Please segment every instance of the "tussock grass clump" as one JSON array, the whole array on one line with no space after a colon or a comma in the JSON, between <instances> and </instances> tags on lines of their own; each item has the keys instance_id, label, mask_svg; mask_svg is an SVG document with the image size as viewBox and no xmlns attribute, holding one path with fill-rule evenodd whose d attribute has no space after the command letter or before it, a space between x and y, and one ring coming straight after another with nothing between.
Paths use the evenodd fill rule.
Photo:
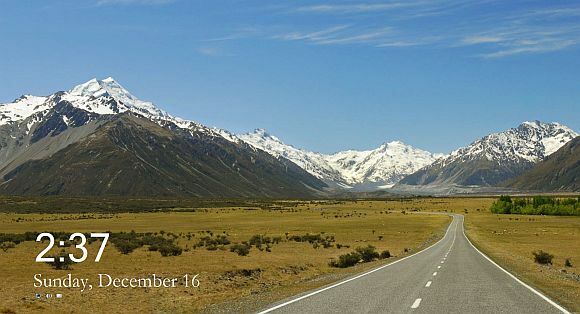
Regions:
<instances>
[{"instance_id":1,"label":"tussock grass clump","mask_svg":"<svg viewBox=\"0 0 580 314\"><path fill-rule=\"evenodd\" d=\"M304 235L294 235L287 237L289 241L302 242L307 242L313 245L313 248L317 248L321 247L325 248L329 248L333 247L336 240L334 235L311 234L307 233Z\"/></svg>"},{"instance_id":2,"label":"tussock grass clump","mask_svg":"<svg viewBox=\"0 0 580 314\"><path fill-rule=\"evenodd\" d=\"M356 252L359 254L363 262L370 262L374 260L379 258L380 254L377 252L375 247L371 245L369 245L365 247L360 247L356 248Z\"/></svg>"},{"instance_id":3,"label":"tussock grass clump","mask_svg":"<svg viewBox=\"0 0 580 314\"><path fill-rule=\"evenodd\" d=\"M181 255L183 250L178 246L174 242L176 238L171 236L168 239L161 235L157 235L150 233L137 233L133 231L127 233L123 232L119 233L110 233L110 240L117 249L117 250L123 254L131 254L133 251L146 245L149 246L148 251L159 251L163 257ZM161 231L160 234L166 234L165 232Z\"/></svg>"},{"instance_id":4,"label":"tussock grass clump","mask_svg":"<svg viewBox=\"0 0 580 314\"><path fill-rule=\"evenodd\" d=\"M61 251L58 255L54 256L50 256L55 259L54 260L53 262L48 262L48 264L52 266L54 269L59 270L68 270L72 269L71 264L72 266L73 262L68 256L65 251ZM63 260L60 259L63 258Z\"/></svg>"},{"instance_id":5,"label":"tussock grass clump","mask_svg":"<svg viewBox=\"0 0 580 314\"><path fill-rule=\"evenodd\" d=\"M213 233L209 232L210 236L203 236L195 246L196 247L206 247L207 250L214 251L218 249L218 248L222 248L226 245L229 245L231 242L227 237L226 235L218 235L215 237L213 237Z\"/></svg>"},{"instance_id":6,"label":"tussock grass clump","mask_svg":"<svg viewBox=\"0 0 580 314\"><path fill-rule=\"evenodd\" d=\"M178 256L182 254L183 250L182 248L170 242L168 242L163 244L158 247L158 250L163 257L172 256Z\"/></svg>"},{"instance_id":7,"label":"tussock grass clump","mask_svg":"<svg viewBox=\"0 0 580 314\"><path fill-rule=\"evenodd\" d=\"M386 259L391 257L391 254L389 250L385 250L381 252L379 258L382 259Z\"/></svg>"},{"instance_id":8,"label":"tussock grass clump","mask_svg":"<svg viewBox=\"0 0 580 314\"><path fill-rule=\"evenodd\" d=\"M338 256L338 260L331 260L328 266L339 268L345 268L354 266L360 262L370 262L379 259L385 259L391 257L390 251L386 250L380 253L377 252L375 246L369 245L365 247L358 247L352 252Z\"/></svg>"},{"instance_id":9,"label":"tussock grass clump","mask_svg":"<svg viewBox=\"0 0 580 314\"><path fill-rule=\"evenodd\" d=\"M344 254L339 256L338 260L332 260L329 264L329 266L339 268L346 268L354 266L361 260L361 257L359 253L355 252L351 252L351 253Z\"/></svg>"},{"instance_id":10,"label":"tussock grass clump","mask_svg":"<svg viewBox=\"0 0 580 314\"><path fill-rule=\"evenodd\" d=\"M237 243L230 246L230 252L232 252L236 253L240 256L246 256L249 254L251 247L250 245L246 243L242 243L242 244Z\"/></svg>"},{"instance_id":11,"label":"tussock grass clump","mask_svg":"<svg viewBox=\"0 0 580 314\"><path fill-rule=\"evenodd\" d=\"M6 252L10 249L15 248L16 245L17 244L11 241L6 241L1 243L0 244L0 249L1 249L5 252Z\"/></svg>"},{"instance_id":12,"label":"tussock grass clump","mask_svg":"<svg viewBox=\"0 0 580 314\"><path fill-rule=\"evenodd\" d=\"M546 265L552 265L552 261L554 257L554 255L548 253L541 250L534 252L531 253L534 255L534 261L539 264Z\"/></svg>"}]
</instances>

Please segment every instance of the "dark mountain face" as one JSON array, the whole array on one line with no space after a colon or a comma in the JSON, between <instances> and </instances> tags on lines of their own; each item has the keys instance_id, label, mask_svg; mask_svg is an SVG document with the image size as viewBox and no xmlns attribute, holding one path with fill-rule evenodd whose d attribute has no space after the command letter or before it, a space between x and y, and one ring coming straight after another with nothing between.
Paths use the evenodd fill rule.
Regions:
<instances>
[{"instance_id":1,"label":"dark mountain face","mask_svg":"<svg viewBox=\"0 0 580 314\"><path fill-rule=\"evenodd\" d=\"M233 143L223 138L172 126L163 127L147 119L131 113L116 115L98 117L94 132L48 156L38 159L30 159L5 174L0 190L3 194L68 195L150 195L216 197L311 197L325 187L323 183L286 159L277 159L244 143ZM48 117L46 125L51 132L43 132L44 136L61 137L65 135L58 121Z\"/></svg>"},{"instance_id":2,"label":"dark mountain face","mask_svg":"<svg viewBox=\"0 0 580 314\"><path fill-rule=\"evenodd\" d=\"M548 191L580 191L580 137L576 137L554 153L528 171L517 177L502 184L507 187L521 190Z\"/></svg>"}]
</instances>

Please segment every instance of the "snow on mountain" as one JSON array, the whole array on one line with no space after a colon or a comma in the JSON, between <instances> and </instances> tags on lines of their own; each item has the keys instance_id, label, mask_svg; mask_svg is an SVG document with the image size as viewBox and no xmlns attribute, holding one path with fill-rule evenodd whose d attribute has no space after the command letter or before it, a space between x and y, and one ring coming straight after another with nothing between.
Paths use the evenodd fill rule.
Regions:
<instances>
[{"instance_id":1,"label":"snow on mountain","mask_svg":"<svg viewBox=\"0 0 580 314\"><path fill-rule=\"evenodd\" d=\"M375 150L367 151L352 151L340 152L333 155L329 156L330 160L341 169L348 182L353 184L369 182L384 183L384 188L397 182L405 176L418 170L423 167L432 163L444 154L435 154L407 145L400 141L393 141L383 144Z\"/></svg>"},{"instance_id":2,"label":"snow on mountain","mask_svg":"<svg viewBox=\"0 0 580 314\"><path fill-rule=\"evenodd\" d=\"M4 125L10 123L23 120L36 113L49 109L51 107L47 104L45 104L47 97L40 97L29 95L24 95L12 102L13 103L0 104L0 125Z\"/></svg>"},{"instance_id":3,"label":"snow on mountain","mask_svg":"<svg viewBox=\"0 0 580 314\"><path fill-rule=\"evenodd\" d=\"M299 149L284 143L276 137L269 134L264 129L258 129L253 132L237 136L252 145L277 157L281 156L292 161L315 176L337 186L355 188L385 188L391 186L407 175L433 162L443 155L437 154L432 154L397 141L386 143L374 150L362 151L349 150L329 155Z\"/></svg>"},{"instance_id":4,"label":"snow on mountain","mask_svg":"<svg viewBox=\"0 0 580 314\"><path fill-rule=\"evenodd\" d=\"M503 132L493 133L482 138L465 147L452 152L448 157L439 161L441 164L447 164L459 160L471 160L481 158L491 161L504 162L519 162L524 161L536 163L553 153L579 134L567 127L558 123L545 123L538 121L525 121L516 128L512 128Z\"/></svg>"},{"instance_id":5,"label":"snow on mountain","mask_svg":"<svg viewBox=\"0 0 580 314\"><path fill-rule=\"evenodd\" d=\"M0 105L0 125L21 121L38 113L47 112L59 102L65 101L77 108L100 115L111 115L130 111L145 117L161 125L170 122L181 128L193 131L202 131L214 136L221 136L232 142L239 142L240 140L230 133L219 129L211 129L196 122L175 117L156 107L153 103L140 100L112 78L108 77L102 80L92 79L65 92L59 92L46 97L40 97L28 95L23 96L10 103ZM63 120L68 124L64 115Z\"/></svg>"},{"instance_id":6,"label":"snow on mountain","mask_svg":"<svg viewBox=\"0 0 580 314\"><path fill-rule=\"evenodd\" d=\"M326 155L302 150L286 144L276 137L269 134L263 129L257 129L252 133L237 135L238 138L257 148L265 151L276 157L283 157L293 162L316 177L330 183L334 183L340 186L348 187L341 173L332 166L329 162Z\"/></svg>"},{"instance_id":7,"label":"snow on mountain","mask_svg":"<svg viewBox=\"0 0 580 314\"><path fill-rule=\"evenodd\" d=\"M407 188L404 186L428 186L442 188L462 186L483 187L495 186L528 170L574 138L578 136L576 132L567 127L557 123L545 123L537 121L521 123L517 128L512 128L503 132L494 133L477 140L465 147L455 150L448 156L437 161L402 179L396 188Z\"/></svg>"}]
</instances>

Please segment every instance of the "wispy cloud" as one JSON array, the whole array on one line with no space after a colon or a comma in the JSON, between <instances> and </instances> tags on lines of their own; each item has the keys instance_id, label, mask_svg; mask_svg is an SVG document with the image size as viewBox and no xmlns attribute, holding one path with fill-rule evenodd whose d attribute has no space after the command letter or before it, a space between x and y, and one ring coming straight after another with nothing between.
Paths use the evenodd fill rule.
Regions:
<instances>
[{"instance_id":1,"label":"wispy cloud","mask_svg":"<svg viewBox=\"0 0 580 314\"><path fill-rule=\"evenodd\" d=\"M277 6L271 10L284 16L283 23L275 25L263 25L258 28L211 39L206 41L225 41L252 38L300 42L318 45L334 45L338 46L355 45L386 49L403 48L411 49L418 46L446 49L464 50L467 56L475 56L487 59L499 58L518 55L546 53L567 49L580 44L580 5L568 1L567 6L546 4L529 4L520 6L497 0L386 0L366 3L351 1L325 1L321 0L297 7Z\"/></svg>"},{"instance_id":2,"label":"wispy cloud","mask_svg":"<svg viewBox=\"0 0 580 314\"><path fill-rule=\"evenodd\" d=\"M210 57L230 57L234 56L234 54L228 53L216 47L204 46L197 48L197 52L202 55Z\"/></svg>"},{"instance_id":3,"label":"wispy cloud","mask_svg":"<svg viewBox=\"0 0 580 314\"><path fill-rule=\"evenodd\" d=\"M494 36L480 36L477 35L473 36L469 36L462 39L462 43L463 43L467 45L484 44L489 43L495 43L503 41L504 39L500 37Z\"/></svg>"},{"instance_id":4,"label":"wispy cloud","mask_svg":"<svg viewBox=\"0 0 580 314\"><path fill-rule=\"evenodd\" d=\"M161 5L168 4L175 1L176 0L97 0L96 4L99 6L112 5Z\"/></svg>"},{"instance_id":5,"label":"wispy cloud","mask_svg":"<svg viewBox=\"0 0 580 314\"><path fill-rule=\"evenodd\" d=\"M572 40L564 39L562 40L547 40L542 42L516 45L510 48L505 49L494 52L481 54L480 56L484 58L497 58L515 55L519 54L542 53L557 51L561 50L580 43L580 40Z\"/></svg>"},{"instance_id":6,"label":"wispy cloud","mask_svg":"<svg viewBox=\"0 0 580 314\"><path fill-rule=\"evenodd\" d=\"M536 20L532 21L527 17L531 16L526 14L521 17L507 20L505 25L488 29L482 32L464 37L461 41L461 45L471 46L486 45L486 51L477 55L483 58L498 58L522 54L532 54L552 52L562 50L580 44L580 25L565 23L550 24L540 23Z\"/></svg>"},{"instance_id":7,"label":"wispy cloud","mask_svg":"<svg viewBox=\"0 0 580 314\"><path fill-rule=\"evenodd\" d=\"M330 13L335 13L344 14L349 13L372 12L377 12L397 9L412 6L418 5L418 3L410 0L409 1L382 3L351 4L328 4L312 5L299 7L294 10L297 12Z\"/></svg>"},{"instance_id":8,"label":"wispy cloud","mask_svg":"<svg viewBox=\"0 0 580 314\"><path fill-rule=\"evenodd\" d=\"M393 29L390 27L385 27L374 29L359 29L355 28L350 25L339 25L311 32L294 32L276 35L271 38L289 41L304 41L321 45L337 45L360 44L378 44L389 40L389 36L393 35Z\"/></svg>"}]
</instances>

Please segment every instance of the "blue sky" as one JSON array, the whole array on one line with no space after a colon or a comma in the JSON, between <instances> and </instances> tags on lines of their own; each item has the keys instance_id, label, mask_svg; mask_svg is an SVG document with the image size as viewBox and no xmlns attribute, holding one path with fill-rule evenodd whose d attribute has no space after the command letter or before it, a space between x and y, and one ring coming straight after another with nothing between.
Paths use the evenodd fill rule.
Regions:
<instances>
[{"instance_id":1,"label":"blue sky","mask_svg":"<svg viewBox=\"0 0 580 314\"><path fill-rule=\"evenodd\" d=\"M262 127L295 146L322 152L373 148L388 140L401 140L414 146L436 152L448 152L489 133L513 127L526 120L558 121L580 132L580 1L424 0L358 1L239 1L135 0L4 0L0 13L0 102L8 102L22 94L44 95L65 89L93 78L112 76L139 98L151 101L175 115L239 133Z\"/></svg>"}]
</instances>

